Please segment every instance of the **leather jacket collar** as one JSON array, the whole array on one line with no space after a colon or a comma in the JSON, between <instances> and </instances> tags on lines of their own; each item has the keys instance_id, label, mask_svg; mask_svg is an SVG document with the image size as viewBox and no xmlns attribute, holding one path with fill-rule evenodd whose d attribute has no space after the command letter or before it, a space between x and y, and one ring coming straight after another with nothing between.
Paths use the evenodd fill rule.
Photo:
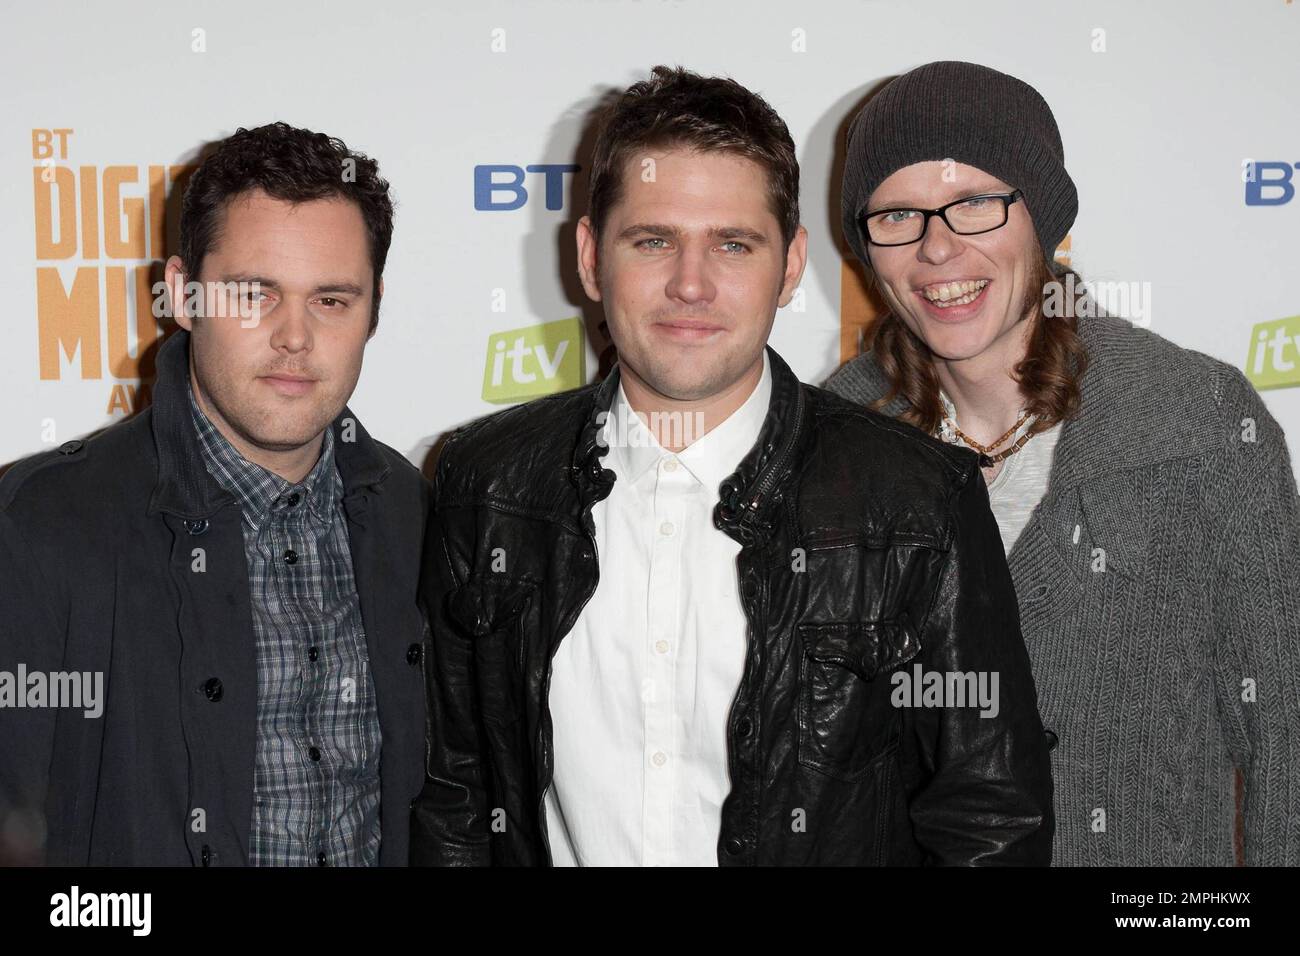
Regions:
<instances>
[{"instance_id":1,"label":"leather jacket collar","mask_svg":"<svg viewBox=\"0 0 1300 956\"><path fill-rule=\"evenodd\" d=\"M809 412L803 384L769 344L767 348L772 378L772 393L769 409L757 442L719 489L719 501L714 510L714 525L745 546L763 541L771 531L773 511L780 499L780 490L811 431L806 420ZM594 387L585 423L577 441L570 472L582 500L584 522L589 522L590 505L608 495L616 479L613 471L603 467L600 460L609 450L600 440L601 429L612 408L622 370L617 363L604 381Z\"/></svg>"}]
</instances>

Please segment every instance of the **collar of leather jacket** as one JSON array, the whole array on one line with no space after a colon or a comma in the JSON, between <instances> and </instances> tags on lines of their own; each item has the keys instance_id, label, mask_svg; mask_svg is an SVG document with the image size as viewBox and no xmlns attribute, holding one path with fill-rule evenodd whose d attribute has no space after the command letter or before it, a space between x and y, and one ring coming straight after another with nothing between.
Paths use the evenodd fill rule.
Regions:
<instances>
[{"instance_id":1,"label":"collar of leather jacket","mask_svg":"<svg viewBox=\"0 0 1300 956\"><path fill-rule=\"evenodd\" d=\"M781 487L792 473L791 462L798 461L812 431L808 418L811 414L802 383L770 345L766 347L772 378L772 393L766 418L756 444L719 488L719 501L714 510L714 525L744 545L754 544L771 531L773 510L780 498ZM601 429L616 397L621 371L617 363L606 378L595 388L572 459L571 473L584 502L607 495L615 480L614 473L599 462L609 449L600 440Z\"/></svg>"},{"instance_id":2,"label":"collar of leather jacket","mask_svg":"<svg viewBox=\"0 0 1300 956\"><path fill-rule=\"evenodd\" d=\"M191 417L186 389L189 374L190 334L179 328L159 348L156 360L157 378L149 411L157 457L158 475L147 513L166 512L187 520L206 518L235 501L234 497L217 483L207 471ZM379 487L389 475L391 469L378 446L348 407L334 419L336 463L344 483L345 502L361 489Z\"/></svg>"}]
</instances>

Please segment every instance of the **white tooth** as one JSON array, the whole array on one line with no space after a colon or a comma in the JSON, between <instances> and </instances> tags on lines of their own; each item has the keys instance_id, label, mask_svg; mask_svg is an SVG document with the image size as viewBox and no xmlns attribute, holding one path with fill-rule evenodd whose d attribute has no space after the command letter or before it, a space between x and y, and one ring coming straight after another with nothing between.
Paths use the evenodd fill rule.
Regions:
<instances>
[{"instance_id":1,"label":"white tooth","mask_svg":"<svg viewBox=\"0 0 1300 956\"><path fill-rule=\"evenodd\" d=\"M950 297L949 285L945 285L940 288L939 292L941 301L947 301Z\"/></svg>"}]
</instances>

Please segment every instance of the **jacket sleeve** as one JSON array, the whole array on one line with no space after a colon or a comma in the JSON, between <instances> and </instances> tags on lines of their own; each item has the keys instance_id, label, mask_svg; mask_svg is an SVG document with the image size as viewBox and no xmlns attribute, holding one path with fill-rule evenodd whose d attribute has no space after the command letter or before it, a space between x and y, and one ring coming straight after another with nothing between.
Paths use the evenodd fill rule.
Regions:
<instances>
[{"instance_id":1,"label":"jacket sleeve","mask_svg":"<svg viewBox=\"0 0 1300 956\"><path fill-rule=\"evenodd\" d=\"M983 477L972 455L971 471L954 501L955 531L929 615L921 628L922 658L926 672L973 674L966 687L983 682L988 696L961 706L915 708L905 711L905 721L919 756L920 776L913 784L910 812L915 836L930 865L1047 865L1050 861L1054 823L1050 762L1028 657L1020 632L1018 603Z\"/></svg>"},{"instance_id":2,"label":"jacket sleeve","mask_svg":"<svg viewBox=\"0 0 1300 956\"><path fill-rule=\"evenodd\" d=\"M411 808L411 865L484 866L491 864L485 787L483 782L484 744L480 728L474 680L472 640L447 612L447 599L457 583L444 522L447 517L443 493L450 441L440 457L434 483L432 512L427 528L421 598L431 628L425 642L427 708L426 771L424 787Z\"/></svg>"},{"instance_id":3,"label":"jacket sleeve","mask_svg":"<svg viewBox=\"0 0 1300 956\"><path fill-rule=\"evenodd\" d=\"M0 681L9 686L0 686L0 866L40 863L45 860L46 809L57 713L57 708L18 706L20 698L26 698L28 688L22 674L59 672L64 657L65 630L48 604L50 595L24 537L8 513L0 509Z\"/></svg>"},{"instance_id":4,"label":"jacket sleeve","mask_svg":"<svg viewBox=\"0 0 1300 956\"><path fill-rule=\"evenodd\" d=\"M1296 482L1283 432L1247 381L1236 371L1224 404L1230 443L1206 471L1206 545L1212 549L1213 583L1210 600L1214 616L1214 664L1220 713L1229 747L1244 778L1243 822L1246 865L1300 865L1300 596L1300 518Z\"/></svg>"}]
</instances>

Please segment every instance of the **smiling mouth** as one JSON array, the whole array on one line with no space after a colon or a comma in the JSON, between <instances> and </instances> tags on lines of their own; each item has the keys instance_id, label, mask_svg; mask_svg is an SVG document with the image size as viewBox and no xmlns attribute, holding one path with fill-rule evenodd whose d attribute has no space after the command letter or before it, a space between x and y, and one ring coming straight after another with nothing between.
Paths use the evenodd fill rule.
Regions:
<instances>
[{"instance_id":1,"label":"smiling mouth","mask_svg":"<svg viewBox=\"0 0 1300 956\"><path fill-rule=\"evenodd\" d=\"M931 304L939 308L948 308L968 304L978 298L990 280L980 279L933 284L924 287L917 292Z\"/></svg>"}]
</instances>

